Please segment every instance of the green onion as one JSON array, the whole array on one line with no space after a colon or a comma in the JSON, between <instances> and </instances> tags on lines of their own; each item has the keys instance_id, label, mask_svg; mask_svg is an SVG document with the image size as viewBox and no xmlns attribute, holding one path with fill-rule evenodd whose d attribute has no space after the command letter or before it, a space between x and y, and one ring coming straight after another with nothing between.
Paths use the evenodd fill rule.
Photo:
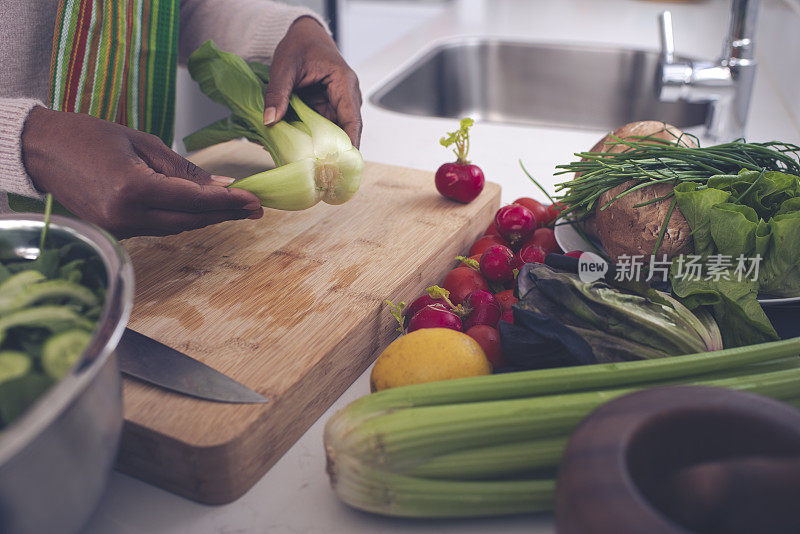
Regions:
<instances>
[{"instance_id":1,"label":"green onion","mask_svg":"<svg viewBox=\"0 0 800 534\"><path fill-rule=\"evenodd\" d=\"M556 468L568 436L587 414L609 400L644 387L673 384L696 384L748 391L794 402L800 395L800 337L792 339L706 353L650 360L542 370L436 382L387 390L356 400L329 420L325 429L325 443L332 486L343 501L357 508L389 515L427 517L443 517L504 514L544 510L552 506L553 490L552 472Z\"/></svg>"}]
</instances>

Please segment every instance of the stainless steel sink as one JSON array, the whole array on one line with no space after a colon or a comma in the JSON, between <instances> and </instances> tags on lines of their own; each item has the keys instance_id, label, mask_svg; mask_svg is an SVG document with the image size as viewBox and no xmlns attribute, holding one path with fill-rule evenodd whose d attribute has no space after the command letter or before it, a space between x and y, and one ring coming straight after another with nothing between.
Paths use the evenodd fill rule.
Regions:
<instances>
[{"instance_id":1,"label":"stainless steel sink","mask_svg":"<svg viewBox=\"0 0 800 534\"><path fill-rule=\"evenodd\" d=\"M467 39L436 46L374 93L370 101L381 107L406 114L441 117L470 117L494 122L592 129L611 129L631 121L651 119L662 120L683 128L704 124L708 105L682 102L659 102L656 95L655 79L658 56L654 51Z\"/></svg>"}]
</instances>

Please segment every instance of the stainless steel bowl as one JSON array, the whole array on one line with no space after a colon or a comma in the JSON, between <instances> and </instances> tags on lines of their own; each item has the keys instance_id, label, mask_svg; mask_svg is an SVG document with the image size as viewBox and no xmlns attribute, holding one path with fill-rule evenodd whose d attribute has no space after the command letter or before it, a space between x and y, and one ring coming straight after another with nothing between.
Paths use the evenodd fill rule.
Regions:
<instances>
[{"instance_id":1,"label":"stainless steel bowl","mask_svg":"<svg viewBox=\"0 0 800 534\"><path fill-rule=\"evenodd\" d=\"M122 427L122 404L120 376L114 351L129 317L133 298L133 269L126 252L112 237L96 226L69 218L52 216L50 230L51 243L59 245L77 241L102 259L107 273L107 296L102 316L88 348L70 373L44 393L23 415L0 434L0 532L14 534L72 533L81 528L98 502L115 459ZM41 215L0 215L0 255L13 255L33 259L39 252L39 236L44 223Z\"/></svg>"}]
</instances>

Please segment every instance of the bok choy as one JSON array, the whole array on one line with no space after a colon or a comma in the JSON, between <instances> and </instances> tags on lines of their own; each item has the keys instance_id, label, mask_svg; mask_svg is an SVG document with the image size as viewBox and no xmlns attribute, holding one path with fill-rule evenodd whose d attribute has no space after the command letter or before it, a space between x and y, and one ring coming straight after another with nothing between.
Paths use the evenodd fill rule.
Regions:
<instances>
[{"instance_id":1,"label":"bok choy","mask_svg":"<svg viewBox=\"0 0 800 534\"><path fill-rule=\"evenodd\" d=\"M192 151L215 144L243 137L260 144L269 152L277 167L240 180L229 186L245 189L257 195L263 206L285 210L303 210L316 204L321 200L329 204L342 204L351 198L358 189L364 164L360 153L343 130L313 110L293 93L290 99L290 109L285 118L270 127L263 124L264 102L264 91L269 81L269 68L255 62L246 62L237 55L221 51L212 41L206 41L189 57L188 68L192 77L208 97L230 109L232 114L201 129L183 139L186 149Z\"/></svg>"}]
</instances>

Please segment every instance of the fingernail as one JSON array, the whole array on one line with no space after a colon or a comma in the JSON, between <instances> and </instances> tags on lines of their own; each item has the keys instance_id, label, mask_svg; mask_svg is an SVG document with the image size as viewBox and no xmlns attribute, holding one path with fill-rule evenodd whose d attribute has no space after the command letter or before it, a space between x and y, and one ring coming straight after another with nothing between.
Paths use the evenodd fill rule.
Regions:
<instances>
[{"instance_id":1,"label":"fingernail","mask_svg":"<svg viewBox=\"0 0 800 534\"><path fill-rule=\"evenodd\" d=\"M269 107L265 109L263 117L265 125L270 125L275 122L276 116L277 111L275 107Z\"/></svg>"},{"instance_id":2,"label":"fingernail","mask_svg":"<svg viewBox=\"0 0 800 534\"><path fill-rule=\"evenodd\" d=\"M255 201L250 203L249 203L244 206L243 209L250 211L259 209L261 206L260 202Z\"/></svg>"},{"instance_id":3,"label":"fingernail","mask_svg":"<svg viewBox=\"0 0 800 534\"><path fill-rule=\"evenodd\" d=\"M211 175L211 180L215 183L222 186L227 186L233 183L236 180L233 178L217 175Z\"/></svg>"}]
</instances>

